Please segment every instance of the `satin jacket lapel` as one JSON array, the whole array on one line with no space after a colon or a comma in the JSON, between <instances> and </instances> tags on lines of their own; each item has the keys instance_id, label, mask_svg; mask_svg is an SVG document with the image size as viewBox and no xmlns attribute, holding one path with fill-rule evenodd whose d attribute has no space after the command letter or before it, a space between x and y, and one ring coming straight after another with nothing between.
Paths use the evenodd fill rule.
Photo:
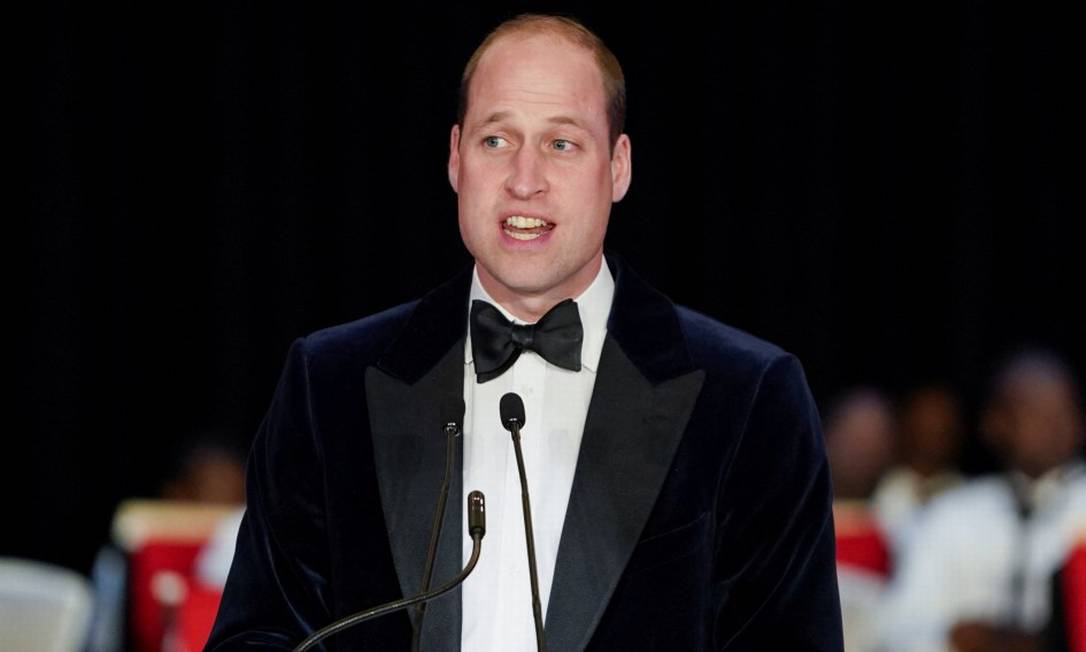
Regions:
<instances>
[{"instance_id":1,"label":"satin jacket lapel","mask_svg":"<svg viewBox=\"0 0 1086 652\"><path fill-rule=\"evenodd\" d=\"M441 407L449 399L463 397L464 342L469 272L421 299L399 338L377 366L366 370L366 390L379 490L393 558L404 597L419 593L435 507L444 471L446 441L441 428ZM456 575L462 566L462 439L457 441L454 470L432 583L436 587ZM460 592L456 590L428 603L421 642L424 650L460 650L461 605ZM413 608L408 615L414 619Z\"/></svg>"},{"instance_id":2,"label":"satin jacket lapel","mask_svg":"<svg viewBox=\"0 0 1086 652\"><path fill-rule=\"evenodd\" d=\"M557 559L545 626L550 650L580 650L587 646L656 502L704 380L704 373L692 366L672 303L628 271L620 260L612 256L608 261L616 278L616 291L606 339L591 400Z\"/></svg>"}]
</instances>

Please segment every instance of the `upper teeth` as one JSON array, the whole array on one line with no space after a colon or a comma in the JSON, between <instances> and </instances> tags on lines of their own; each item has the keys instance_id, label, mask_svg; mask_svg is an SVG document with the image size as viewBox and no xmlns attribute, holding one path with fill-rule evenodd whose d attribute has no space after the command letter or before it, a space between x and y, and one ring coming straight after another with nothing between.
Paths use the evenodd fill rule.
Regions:
<instances>
[{"instance_id":1,"label":"upper teeth","mask_svg":"<svg viewBox=\"0 0 1086 652\"><path fill-rule=\"evenodd\" d=\"M545 226L547 223L542 219L533 217L529 217L517 215L509 216L505 221L505 224L517 228L535 228Z\"/></svg>"}]
</instances>

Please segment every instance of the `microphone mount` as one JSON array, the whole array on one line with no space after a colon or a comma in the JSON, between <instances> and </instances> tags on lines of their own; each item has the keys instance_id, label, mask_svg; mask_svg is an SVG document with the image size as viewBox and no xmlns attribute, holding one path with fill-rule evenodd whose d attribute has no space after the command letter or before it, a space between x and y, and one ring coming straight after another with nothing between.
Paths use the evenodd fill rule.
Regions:
<instances>
[{"instance_id":1,"label":"microphone mount","mask_svg":"<svg viewBox=\"0 0 1086 652\"><path fill-rule=\"evenodd\" d=\"M467 500L468 512L469 532L473 542L472 552L466 565L458 575L445 584L435 589L416 596L395 601L361 612L346 617L311 634L296 647L293 652L304 652L329 636L371 619L386 615L422 602L434 599L452 590L462 583L475 568L481 552L481 542L485 534L485 498L481 491L475 490L470 493Z\"/></svg>"}]
</instances>

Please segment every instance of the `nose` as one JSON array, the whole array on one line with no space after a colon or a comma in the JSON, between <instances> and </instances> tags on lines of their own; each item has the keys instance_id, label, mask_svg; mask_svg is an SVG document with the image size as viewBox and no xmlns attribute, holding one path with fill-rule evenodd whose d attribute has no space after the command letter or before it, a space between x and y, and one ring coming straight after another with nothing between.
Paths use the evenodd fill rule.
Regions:
<instances>
[{"instance_id":1,"label":"nose","mask_svg":"<svg viewBox=\"0 0 1086 652\"><path fill-rule=\"evenodd\" d=\"M541 154L532 147L524 147L517 151L511 162L512 168L506 182L506 189L514 197L520 199L529 199L538 194L545 192L548 188L544 167L545 163Z\"/></svg>"}]
</instances>

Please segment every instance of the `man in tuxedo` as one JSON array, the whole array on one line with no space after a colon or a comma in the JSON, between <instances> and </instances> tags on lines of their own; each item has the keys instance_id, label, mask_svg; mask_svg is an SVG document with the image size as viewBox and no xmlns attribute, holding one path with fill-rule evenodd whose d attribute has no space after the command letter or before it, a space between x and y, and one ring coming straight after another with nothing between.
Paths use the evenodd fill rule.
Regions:
<instances>
[{"instance_id":1,"label":"man in tuxedo","mask_svg":"<svg viewBox=\"0 0 1086 652\"><path fill-rule=\"evenodd\" d=\"M464 70L459 120L451 129L448 174L457 198L460 230L475 267L415 302L298 340L293 346L267 417L254 442L248 469L248 507L210 648L291 647L313 631L347 614L419 592L445 456L442 405L462 396L466 409L436 565L435 585L457 574L472 544L464 532L463 495L476 488L487 495L488 529L479 566L461 589L429 604L420 629L423 650L524 650L536 646L518 476L510 439L499 420L498 399L516 391L525 402L524 457L531 496L547 647L552 650L841 650L841 629L835 574L830 482L818 417L798 361L778 348L670 302L602 248L611 207L629 188L632 166L630 138L621 131L626 102L621 67L599 38L571 19L524 15L500 26L481 45ZM408 649L418 614L400 612L328 638L329 649Z\"/></svg>"}]
</instances>

